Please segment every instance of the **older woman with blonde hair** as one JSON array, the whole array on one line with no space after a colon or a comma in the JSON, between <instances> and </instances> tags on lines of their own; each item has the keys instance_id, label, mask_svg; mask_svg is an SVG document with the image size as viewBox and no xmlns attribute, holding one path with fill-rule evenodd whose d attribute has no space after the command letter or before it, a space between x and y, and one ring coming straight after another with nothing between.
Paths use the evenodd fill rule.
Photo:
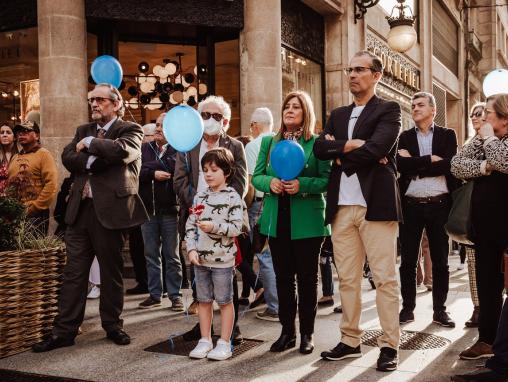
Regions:
<instances>
[{"instance_id":1,"label":"older woman with blonde hair","mask_svg":"<svg viewBox=\"0 0 508 382\"><path fill-rule=\"evenodd\" d=\"M502 307L503 278L502 267L503 252L508 246L508 197L508 128L508 94L499 94L488 98L483 114L482 122L477 135L451 160L451 170L453 175L461 179L473 180L474 184L471 202L471 214L476 255L476 270L478 294L481 309L479 319L479 336L478 341L459 355L463 359L472 359L487 358L493 355L492 346L495 338Z\"/></svg>"},{"instance_id":2,"label":"older woman with blonde hair","mask_svg":"<svg viewBox=\"0 0 508 382\"><path fill-rule=\"evenodd\" d=\"M324 237L330 234L329 227L324 225L324 214L325 202L323 194L327 187L331 165L329 161L318 160L313 153L313 147L317 136L314 135L315 117L312 102L308 94L300 91L288 93L283 102L281 128L274 137L268 136L263 138L252 181L255 188L265 193L263 211L259 221L261 234L267 235L274 266L279 304L279 319L282 325L282 332L279 338L271 347L271 352L280 352L295 346L296 342L295 329L295 320L297 308L299 313L301 341L300 352L309 355L313 350L313 334L317 303L318 260L321 245ZM288 181L279 179L271 164L270 155L276 144L283 140L293 140L302 146L305 154L305 166L297 178Z\"/></svg>"}]
</instances>

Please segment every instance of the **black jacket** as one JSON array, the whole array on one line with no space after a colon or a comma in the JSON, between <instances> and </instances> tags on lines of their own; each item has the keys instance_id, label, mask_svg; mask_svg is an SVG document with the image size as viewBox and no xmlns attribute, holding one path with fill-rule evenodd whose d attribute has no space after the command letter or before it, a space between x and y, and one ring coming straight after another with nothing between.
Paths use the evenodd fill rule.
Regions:
<instances>
[{"instance_id":1,"label":"black jacket","mask_svg":"<svg viewBox=\"0 0 508 382\"><path fill-rule=\"evenodd\" d=\"M396 176L396 169L395 158L397 147L397 140L401 127L401 115L400 106L395 102L389 101L373 96L368 102L357 121L352 135L352 139L361 139L367 141L363 146L348 153L344 153L344 147L348 139L348 128L349 120L354 104L333 110L323 132L314 145L314 152L316 157L323 160L340 159L340 166L334 161L332 167L327 195L326 224L332 223L339 207L338 202L340 179L343 172L348 176L357 173L363 196L367 204L366 220L373 221L402 221L400 198ZM335 141L329 141L323 137L327 134L334 135ZM380 164L378 160L387 157L388 165Z\"/></svg>"},{"instance_id":2,"label":"black jacket","mask_svg":"<svg viewBox=\"0 0 508 382\"><path fill-rule=\"evenodd\" d=\"M168 144L167 149L161 158L158 157L158 149L155 142L143 143L141 150L142 154L142 163L140 175L140 182L139 193L149 215L159 214L164 215L178 214L178 207L175 194L173 190L173 179L175 167L176 154L176 150ZM171 179L164 181L159 181L155 180L155 170L165 171L171 173ZM154 201L155 203L155 212L154 209Z\"/></svg>"},{"instance_id":3,"label":"black jacket","mask_svg":"<svg viewBox=\"0 0 508 382\"><path fill-rule=\"evenodd\" d=\"M398 149L406 149L411 155L411 157L402 157L397 154L397 166L400 173L399 183L401 195L405 195L411 181L417 177L423 178L428 177L445 176L446 178L448 189L450 193L458 187L460 181L451 175L450 168L450 163L452 158L457 152L457 139L454 129L445 128L434 124L434 128L432 142L432 154L440 156L444 160L431 163L431 155L420 156L419 147L417 137L416 129L412 128L401 133L399 140Z\"/></svg>"}]
</instances>

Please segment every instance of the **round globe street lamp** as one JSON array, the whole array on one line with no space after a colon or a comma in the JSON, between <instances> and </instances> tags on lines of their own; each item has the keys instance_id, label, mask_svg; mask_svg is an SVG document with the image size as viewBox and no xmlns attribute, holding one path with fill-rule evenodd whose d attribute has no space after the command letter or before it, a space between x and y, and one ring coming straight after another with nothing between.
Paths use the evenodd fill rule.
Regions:
<instances>
[{"instance_id":1,"label":"round globe street lamp","mask_svg":"<svg viewBox=\"0 0 508 382\"><path fill-rule=\"evenodd\" d=\"M396 0L399 4L393 7L391 15L386 17L387 20L390 26L390 31L387 38L388 44L392 50L403 53L410 49L415 43L417 39L417 35L414 26L414 22L417 18L413 14L411 9L408 5L404 4L405 0ZM396 15L397 11L399 15Z\"/></svg>"}]
</instances>

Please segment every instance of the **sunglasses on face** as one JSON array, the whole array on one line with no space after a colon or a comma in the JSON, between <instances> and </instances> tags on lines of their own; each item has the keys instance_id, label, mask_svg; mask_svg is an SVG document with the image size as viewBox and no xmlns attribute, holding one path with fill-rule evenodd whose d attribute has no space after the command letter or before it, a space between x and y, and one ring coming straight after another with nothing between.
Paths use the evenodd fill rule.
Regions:
<instances>
[{"instance_id":1,"label":"sunglasses on face","mask_svg":"<svg viewBox=\"0 0 508 382\"><path fill-rule=\"evenodd\" d=\"M88 103L91 105L95 102L99 103L97 104L101 104L108 100L113 102L114 100L110 98L100 97L91 97L88 99Z\"/></svg>"},{"instance_id":2,"label":"sunglasses on face","mask_svg":"<svg viewBox=\"0 0 508 382\"><path fill-rule=\"evenodd\" d=\"M218 122L219 122L223 119L223 115L219 113L213 113L205 112L201 112L201 116L203 120L209 120L211 117Z\"/></svg>"},{"instance_id":3,"label":"sunglasses on face","mask_svg":"<svg viewBox=\"0 0 508 382\"><path fill-rule=\"evenodd\" d=\"M481 118L482 117L484 112L482 111L478 111L471 113L470 117L471 119L475 117L477 118Z\"/></svg>"}]
</instances>

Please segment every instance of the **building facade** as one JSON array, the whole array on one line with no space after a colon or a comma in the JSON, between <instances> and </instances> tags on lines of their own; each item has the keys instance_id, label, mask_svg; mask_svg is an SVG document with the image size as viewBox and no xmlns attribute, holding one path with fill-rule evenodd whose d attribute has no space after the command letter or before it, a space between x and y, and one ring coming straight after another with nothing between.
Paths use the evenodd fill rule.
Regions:
<instances>
[{"instance_id":1,"label":"building facade","mask_svg":"<svg viewBox=\"0 0 508 382\"><path fill-rule=\"evenodd\" d=\"M176 0L169 2L118 0L103 2L96 0L4 0L0 13L0 120L19 121L31 110L40 110L42 141L59 158L63 146L70 141L77 125L88 121L86 94L91 87L90 65L98 55L108 54L118 58L124 71L122 93L129 105L126 117L142 124L155 120L160 112L178 103L194 105L209 94L222 94L232 107L231 135L249 134L249 118L255 107L266 106L271 108L278 126L282 99L288 91L299 89L309 92L313 100L320 129L332 109L352 102L342 70L356 51L366 49L380 55L385 65L385 71L378 90L380 96L400 102L403 112L403 128L411 128L410 99L417 90L431 91L437 98L437 123L454 128L461 143L469 136L467 116L470 105L482 98L481 84L486 74L494 68L505 68L508 64L508 13L505 7L496 6L495 0L406 0L417 17L416 28L419 41L403 55L390 50L386 40L389 30L386 18L396 1L382 0L376 6L369 8L363 18L355 20L355 0Z\"/></svg>"}]
</instances>

